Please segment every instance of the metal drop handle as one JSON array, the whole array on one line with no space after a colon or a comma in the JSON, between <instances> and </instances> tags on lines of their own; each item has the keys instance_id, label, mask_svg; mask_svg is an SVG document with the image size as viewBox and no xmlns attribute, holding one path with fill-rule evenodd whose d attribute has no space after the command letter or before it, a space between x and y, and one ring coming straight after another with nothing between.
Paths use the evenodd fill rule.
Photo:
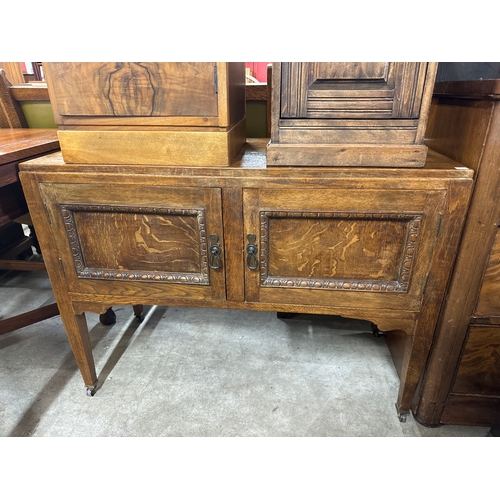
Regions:
<instances>
[{"instance_id":1,"label":"metal drop handle","mask_svg":"<svg viewBox=\"0 0 500 500\"><path fill-rule=\"evenodd\" d=\"M248 244L246 245L247 259L247 267L251 270L256 270L258 267L258 257L257 259L258 248L256 244L256 234L248 234L247 236Z\"/></svg>"},{"instance_id":2,"label":"metal drop handle","mask_svg":"<svg viewBox=\"0 0 500 500\"><path fill-rule=\"evenodd\" d=\"M215 233L210 236L210 242L211 244L209 250L209 264L210 268L215 269L219 269L221 266L221 257L220 259L221 251L220 246L218 242L218 237Z\"/></svg>"}]
</instances>

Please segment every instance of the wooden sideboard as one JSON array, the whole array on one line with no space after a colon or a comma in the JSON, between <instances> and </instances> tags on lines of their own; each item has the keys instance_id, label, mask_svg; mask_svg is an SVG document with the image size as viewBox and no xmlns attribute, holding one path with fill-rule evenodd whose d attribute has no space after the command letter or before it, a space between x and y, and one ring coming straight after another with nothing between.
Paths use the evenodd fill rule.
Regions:
<instances>
[{"instance_id":1,"label":"wooden sideboard","mask_svg":"<svg viewBox=\"0 0 500 500\"><path fill-rule=\"evenodd\" d=\"M68 338L89 395L93 395L98 385L84 312L102 313L113 305L156 304L289 312L325 313L371 321L387 334L401 382L396 407L402 421L409 412L428 355L445 289L451 272L472 187L473 171L431 150L422 169L380 168L287 168L266 166L266 139L249 140L230 167L184 167L151 165L67 164L59 153L22 164L20 174Z\"/></svg>"},{"instance_id":2,"label":"wooden sideboard","mask_svg":"<svg viewBox=\"0 0 500 500\"><path fill-rule=\"evenodd\" d=\"M476 172L475 185L453 274L437 329L435 339L415 413L420 422L427 425L451 424L491 426L500 411L500 158L500 80L444 82L436 84L426 137L428 146L468 166Z\"/></svg>"}]
</instances>

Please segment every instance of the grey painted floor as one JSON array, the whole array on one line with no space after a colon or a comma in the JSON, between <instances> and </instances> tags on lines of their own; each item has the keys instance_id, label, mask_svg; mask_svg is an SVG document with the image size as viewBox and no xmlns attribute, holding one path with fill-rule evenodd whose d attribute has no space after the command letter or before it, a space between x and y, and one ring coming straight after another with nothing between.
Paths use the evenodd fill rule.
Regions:
<instances>
[{"instance_id":1,"label":"grey painted floor","mask_svg":"<svg viewBox=\"0 0 500 500\"><path fill-rule=\"evenodd\" d=\"M94 397L87 396L59 317L0 336L0 436L68 437L131 436L175 437L193 436L332 437L381 436L458 436L483 437L489 429L482 427L446 426L427 428L420 425L410 416L406 423L399 423L395 408L399 381L383 336L374 339L367 323L335 317L300 315L288 320L278 319L276 313L146 306L144 322L138 324L130 307L116 307L117 323L112 326L100 325L97 314L87 314L100 388ZM4 318L52 302L52 290L44 272L11 272L0 275L0 317Z\"/></svg>"}]
</instances>

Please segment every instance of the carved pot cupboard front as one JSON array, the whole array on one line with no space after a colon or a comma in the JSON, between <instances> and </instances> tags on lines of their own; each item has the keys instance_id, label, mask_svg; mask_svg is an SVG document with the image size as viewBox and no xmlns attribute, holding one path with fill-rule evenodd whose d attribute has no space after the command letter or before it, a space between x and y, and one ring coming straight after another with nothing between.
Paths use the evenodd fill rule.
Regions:
<instances>
[{"instance_id":1,"label":"carved pot cupboard front","mask_svg":"<svg viewBox=\"0 0 500 500\"><path fill-rule=\"evenodd\" d=\"M371 321L385 333L401 381L396 407L402 421L410 410L428 355L440 308L457 247L472 186L472 171L430 150L423 168L415 169L385 166L381 168L270 167L266 162L266 140L249 139L230 167L155 165L146 160L141 164L64 162L64 151L22 164L20 175L69 341L89 394L93 394L98 384L84 311L103 313L113 305L152 304L331 314Z\"/></svg>"},{"instance_id":2,"label":"carved pot cupboard front","mask_svg":"<svg viewBox=\"0 0 500 500\"><path fill-rule=\"evenodd\" d=\"M271 141L268 147L267 160L268 165L322 166L421 167L425 164L427 149L423 141L437 68L437 63L398 62L340 63L315 62L273 63L273 87Z\"/></svg>"}]
</instances>

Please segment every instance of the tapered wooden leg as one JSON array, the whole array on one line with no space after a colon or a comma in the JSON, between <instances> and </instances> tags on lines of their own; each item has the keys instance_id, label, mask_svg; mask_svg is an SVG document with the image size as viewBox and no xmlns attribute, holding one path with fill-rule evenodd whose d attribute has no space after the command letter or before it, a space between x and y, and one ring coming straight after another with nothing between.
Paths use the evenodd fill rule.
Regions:
<instances>
[{"instance_id":1,"label":"tapered wooden leg","mask_svg":"<svg viewBox=\"0 0 500 500\"><path fill-rule=\"evenodd\" d=\"M71 348L86 387L95 389L97 385L97 379L87 323L84 313L78 314L62 311L61 316Z\"/></svg>"},{"instance_id":2,"label":"tapered wooden leg","mask_svg":"<svg viewBox=\"0 0 500 500\"><path fill-rule=\"evenodd\" d=\"M423 373L432 338L432 336L426 335L424 331L418 331L423 326L418 324L413 335L408 336L401 368L400 379L400 389L396 406L399 414L408 414L413 404L418 384Z\"/></svg>"}]
</instances>

